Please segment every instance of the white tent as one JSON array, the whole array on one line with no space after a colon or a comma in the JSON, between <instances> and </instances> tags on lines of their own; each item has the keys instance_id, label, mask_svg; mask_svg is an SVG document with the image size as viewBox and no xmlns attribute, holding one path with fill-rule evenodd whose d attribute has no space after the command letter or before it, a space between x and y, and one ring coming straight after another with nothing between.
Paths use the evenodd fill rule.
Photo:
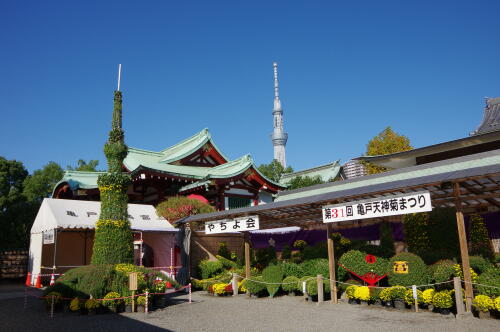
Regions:
<instances>
[{"instance_id":1,"label":"white tent","mask_svg":"<svg viewBox=\"0 0 500 332\"><path fill-rule=\"evenodd\" d=\"M60 273L69 268L89 264L92 251L94 229L100 213L100 202L46 198L42 203L31 229L29 270L33 278L40 273ZM174 248L176 229L165 219L157 216L155 209L152 205L128 204L129 220L137 241L145 244L151 248L153 252L154 266L169 266L175 264L171 260L171 248ZM47 270L42 272L44 265Z\"/></svg>"}]
</instances>

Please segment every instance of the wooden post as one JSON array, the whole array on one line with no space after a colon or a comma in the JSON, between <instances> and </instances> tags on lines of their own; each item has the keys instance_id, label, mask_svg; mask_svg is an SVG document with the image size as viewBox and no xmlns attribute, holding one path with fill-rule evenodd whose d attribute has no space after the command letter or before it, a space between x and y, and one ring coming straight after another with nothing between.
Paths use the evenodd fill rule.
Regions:
<instances>
[{"instance_id":1,"label":"wooden post","mask_svg":"<svg viewBox=\"0 0 500 332\"><path fill-rule=\"evenodd\" d=\"M460 198L460 186L457 181L454 185L454 190L456 213L456 218L459 240L464 280L465 284L466 306L465 310L469 312L471 311L473 294L471 279L469 258L467 242L465 229L464 220Z\"/></svg>"},{"instance_id":2,"label":"wooden post","mask_svg":"<svg viewBox=\"0 0 500 332\"><path fill-rule=\"evenodd\" d=\"M250 241L249 237L248 232L244 232L244 238L245 258L245 277L247 280L250 279L251 275L250 264ZM246 295L247 293L247 296L250 296L250 293L247 289Z\"/></svg>"},{"instance_id":3,"label":"wooden post","mask_svg":"<svg viewBox=\"0 0 500 332\"><path fill-rule=\"evenodd\" d=\"M132 312L135 312L135 290L132 290L132 299L131 303L132 307Z\"/></svg>"},{"instance_id":4,"label":"wooden post","mask_svg":"<svg viewBox=\"0 0 500 332\"><path fill-rule=\"evenodd\" d=\"M317 304L319 305L319 304L323 303L324 299L324 293L323 280L323 276L319 274L318 276L317 274L317 286L318 296L318 300Z\"/></svg>"},{"instance_id":5,"label":"wooden post","mask_svg":"<svg viewBox=\"0 0 500 332\"><path fill-rule=\"evenodd\" d=\"M459 277L454 277L453 279L455 294L455 301L456 305L457 315L463 315L465 312L463 301L462 289L461 285L461 281Z\"/></svg>"},{"instance_id":6,"label":"wooden post","mask_svg":"<svg viewBox=\"0 0 500 332\"><path fill-rule=\"evenodd\" d=\"M327 237L328 251L329 269L330 279L331 299L332 303L338 303L337 294L336 274L335 267L335 263L334 242L332 236L332 224L328 222L327 227Z\"/></svg>"}]
</instances>

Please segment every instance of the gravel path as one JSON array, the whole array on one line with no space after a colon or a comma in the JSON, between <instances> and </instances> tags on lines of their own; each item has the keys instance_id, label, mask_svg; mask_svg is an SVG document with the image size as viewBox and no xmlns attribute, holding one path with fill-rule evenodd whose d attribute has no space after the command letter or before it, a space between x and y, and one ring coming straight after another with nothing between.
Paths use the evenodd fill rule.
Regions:
<instances>
[{"instance_id":1,"label":"gravel path","mask_svg":"<svg viewBox=\"0 0 500 332\"><path fill-rule=\"evenodd\" d=\"M187 296L183 295L171 298L166 309L153 312L147 315L138 313L133 314L82 316L71 314L57 313L51 320L39 300L31 298L29 309L23 311L23 297L0 299L0 331L69 331L73 332L84 331L242 331L398 331L437 331L441 332L454 331L500 331L500 320L481 320L472 317L460 320L427 312L418 313L393 311L376 307L362 307L357 305L324 303L320 306L312 303L304 303L301 297L291 297L285 296L272 299L249 299L242 295L235 298L207 296L205 292L194 292L192 304L187 303Z\"/></svg>"}]
</instances>

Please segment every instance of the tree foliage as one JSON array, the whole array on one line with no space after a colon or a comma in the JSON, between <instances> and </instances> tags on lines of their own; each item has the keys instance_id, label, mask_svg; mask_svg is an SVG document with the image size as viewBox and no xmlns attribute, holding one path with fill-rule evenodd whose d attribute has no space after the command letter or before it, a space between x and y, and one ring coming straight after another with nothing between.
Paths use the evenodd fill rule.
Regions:
<instances>
[{"instance_id":1,"label":"tree foliage","mask_svg":"<svg viewBox=\"0 0 500 332\"><path fill-rule=\"evenodd\" d=\"M63 171L60 165L52 161L51 161L42 168L42 169L34 171L34 173L25 178L23 183L24 187L23 189L23 193L27 200L33 202L41 202L45 198L50 196L53 190L55 185L62 179L63 175Z\"/></svg>"},{"instance_id":2,"label":"tree foliage","mask_svg":"<svg viewBox=\"0 0 500 332\"><path fill-rule=\"evenodd\" d=\"M208 204L196 199L192 199L184 196L175 196L167 199L159 204L156 208L157 214L163 217L172 223L178 220L191 215L213 212L216 210L212 206Z\"/></svg>"},{"instance_id":3,"label":"tree foliage","mask_svg":"<svg viewBox=\"0 0 500 332\"><path fill-rule=\"evenodd\" d=\"M288 185L288 189L291 190L310 186L324 183L323 179L318 175L313 177L307 176L297 176L291 179Z\"/></svg>"},{"instance_id":4,"label":"tree foliage","mask_svg":"<svg viewBox=\"0 0 500 332\"><path fill-rule=\"evenodd\" d=\"M3 157L0 157L0 211L3 211L13 204L23 200L22 191L23 193L23 183L28 174L28 172L21 162L14 160L8 160Z\"/></svg>"},{"instance_id":5,"label":"tree foliage","mask_svg":"<svg viewBox=\"0 0 500 332\"><path fill-rule=\"evenodd\" d=\"M470 219L470 237L471 245L470 252L474 255L478 255L482 256L487 259L493 260L494 254L489 235L483 217L477 214L473 214Z\"/></svg>"},{"instance_id":6,"label":"tree foliage","mask_svg":"<svg viewBox=\"0 0 500 332\"><path fill-rule=\"evenodd\" d=\"M272 181L277 182L280 180L282 175L288 173L292 173L294 169L290 166L284 168L275 158L271 163L267 164L261 164L258 168L259 172L260 172Z\"/></svg>"},{"instance_id":7,"label":"tree foliage","mask_svg":"<svg viewBox=\"0 0 500 332\"><path fill-rule=\"evenodd\" d=\"M79 159L77 163L77 166L74 167L70 165L67 166L68 171L69 170L82 171L90 172L94 172L99 171L96 169L100 161L96 160L91 160L87 163L84 159Z\"/></svg>"},{"instance_id":8,"label":"tree foliage","mask_svg":"<svg viewBox=\"0 0 500 332\"><path fill-rule=\"evenodd\" d=\"M409 138L403 135L399 135L389 126L380 133L369 141L367 145L366 155L369 156L383 155L390 154L398 152L407 151L414 148L411 146ZM365 168L366 166L368 174L374 174L383 172L388 170L386 168L368 162L364 162Z\"/></svg>"}]
</instances>

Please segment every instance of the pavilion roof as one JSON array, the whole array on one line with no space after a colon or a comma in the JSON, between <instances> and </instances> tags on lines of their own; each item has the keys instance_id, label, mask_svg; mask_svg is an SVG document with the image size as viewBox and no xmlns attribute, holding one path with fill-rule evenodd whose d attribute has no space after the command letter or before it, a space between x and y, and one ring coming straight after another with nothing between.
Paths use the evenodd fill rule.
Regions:
<instances>
[{"instance_id":1,"label":"pavilion roof","mask_svg":"<svg viewBox=\"0 0 500 332\"><path fill-rule=\"evenodd\" d=\"M486 106L484 110L483 120L477 129L470 134L473 135L478 135L495 131L500 131L500 97L495 98L490 98L486 99Z\"/></svg>"},{"instance_id":2,"label":"pavilion roof","mask_svg":"<svg viewBox=\"0 0 500 332\"><path fill-rule=\"evenodd\" d=\"M280 182L283 186L284 185L288 184L292 178L299 176L305 177L303 176L314 177L319 176L323 181L327 181L332 178L335 178L339 173L341 168L338 159L337 161L323 165L303 170L291 173L287 173L282 175Z\"/></svg>"},{"instance_id":3,"label":"pavilion roof","mask_svg":"<svg viewBox=\"0 0 500 332\"><path fill-rule=\"evenodd\" d=\"M317 185L288 192L281 192L278 200L272 203L251 207L190 216L182 222L202 222L248 215L259 215L262 221L261 228L272 228L290 226L303 226L310 222L322 222L321 208L323 205L366 199L376 197L388 197L398 194L426 190L430 191L433 206L453 206L455 200L452 187L445 184L455 182L460 183L461 189L460 195L464 208L474 209L489 206L500 209L500 149L468 156L451 159L353 179ZM349 221L342 224L354 223L357 221Z\"/></svg>"}]
</instances>

